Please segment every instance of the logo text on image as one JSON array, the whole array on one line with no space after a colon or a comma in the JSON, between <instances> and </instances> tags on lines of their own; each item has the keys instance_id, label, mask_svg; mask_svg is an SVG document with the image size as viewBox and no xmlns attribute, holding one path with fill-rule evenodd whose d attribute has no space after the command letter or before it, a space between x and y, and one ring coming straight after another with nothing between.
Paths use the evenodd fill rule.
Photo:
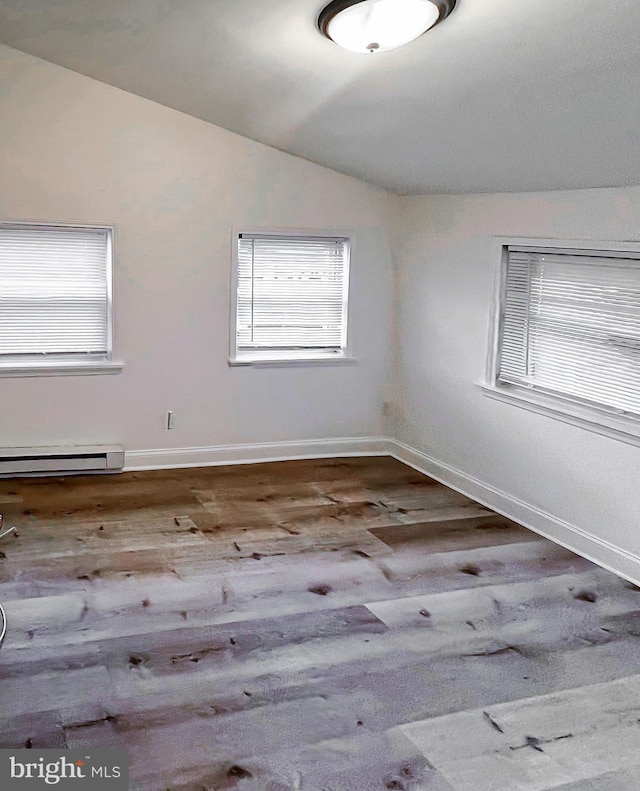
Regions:
<instances>
[{"instance_id":1,"label":"logo text on image","mask_svg":"<svg viewBox=\"0 0 640 791\"><path fill-rule=\"evenodd\" d=\"M87 788L115 791L126 791L128 787L128 755L126 750L116 748L112 749L101 748L94 750L71 749L67 750L43 749L0 750L0 785L2 791L6 788L20 788L24 791L62 784L61 788L76 788L80 791Z\"/></svg>"}]
</instances>

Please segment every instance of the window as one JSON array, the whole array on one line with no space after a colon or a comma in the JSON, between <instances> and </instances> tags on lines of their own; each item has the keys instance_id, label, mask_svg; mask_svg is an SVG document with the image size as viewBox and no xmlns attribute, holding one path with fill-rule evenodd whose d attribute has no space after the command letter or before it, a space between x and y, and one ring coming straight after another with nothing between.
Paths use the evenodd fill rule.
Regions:
<instances>
[{"instance_id":1,"label":"window","mask_svg":"<svg viewBox=\"0 0 640 791\"><path fill-rule=\"evenodd\" d=\"M70 372L84 366L94 371L111 361L111 229L105 228L0 223L0 371L8 372L42 368L49 372Z\"/></svg>"},{"instance_id":2,"label":"window","mask_svg":"<svg viewBox=\"0 0 640 791\"><path fill-rule=\"evenodd\" d=\"M640 428L640 252L512 245L504 246L500 307L492 384L506 392L545 398L544 402L594 421L619 427L624 419L636 434Z\"/></svg>"},{"instance_id":3,"label":"window","mask_svg":"<svg viewBox=\"0 0 640 791\"><path fill-rule=\"evenodd\" d=\"M279 361L326 361L346 358L348 278L350 242L347 236L308 235L262 231L258 233L240 232L235 237L234 276L235 308L233 316L231 362L240 363Z\"/></svg>"}]
</instances>

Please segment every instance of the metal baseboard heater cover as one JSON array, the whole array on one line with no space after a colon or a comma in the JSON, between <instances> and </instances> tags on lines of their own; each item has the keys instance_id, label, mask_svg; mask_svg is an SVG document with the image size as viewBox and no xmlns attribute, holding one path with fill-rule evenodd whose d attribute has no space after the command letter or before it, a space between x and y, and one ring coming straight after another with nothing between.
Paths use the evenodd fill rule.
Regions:
<instances>
[{"instance_id":1,"label":"metal baseboard heater cover","mask_svg":"<svg viewBox=\"0 0 640 791\"><path fill-rule=\"evenodd\" d=\"M7 448L0 449L0 477L18 475L37 475L90 472L120 472L124 465L124 449L117 445L93 445L91 446L65 446L43 447Z\"/></svg>"}]
</instances>

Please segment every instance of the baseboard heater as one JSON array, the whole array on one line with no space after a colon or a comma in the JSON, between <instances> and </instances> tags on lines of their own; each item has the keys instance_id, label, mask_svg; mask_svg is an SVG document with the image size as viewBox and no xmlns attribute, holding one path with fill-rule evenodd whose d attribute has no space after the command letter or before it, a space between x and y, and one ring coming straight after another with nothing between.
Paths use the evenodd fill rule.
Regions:
<instances>
[{"instance_id":1,"label":"baseboard heater","mask_svg":"<svg viewBox=\"0 0 640 791\"><path fill-rule=\"evenodd\" d=\"M120 472L124 465L124 449L117 445L94 445L92 446L69 446L8 448L0 449L0 478L19 475L45 475L102 472Z\"/></svg>"}]
</instances>

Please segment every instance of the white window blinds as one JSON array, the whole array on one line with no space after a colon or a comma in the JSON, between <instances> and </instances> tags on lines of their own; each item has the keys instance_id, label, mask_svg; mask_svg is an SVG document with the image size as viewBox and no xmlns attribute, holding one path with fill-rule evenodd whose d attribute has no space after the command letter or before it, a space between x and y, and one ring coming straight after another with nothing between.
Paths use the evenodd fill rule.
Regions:
<instances>
[{"instance_id":1,"label":"white window blinds","mask_svg":"<svg viewBox=\"0 0 640 791\"><path fill-rule=\"evenodd\" d=\"M617 411L640 415L640 261L617 253L583 251L531 250L509 247L502 305L498 381L547 391Z\"/></svg>"},{"instance_id":2,"label":"white window blinds","mask_svg":"<svg viewBox=\"0 0 640 791\"><path fill-rule=\"evenodd\" d=\"M0 227L0 357L28 357L48 355L81 355L106 358L109 353L109 315L110 231L106 229L13 225Z\"/></svg>"},{"instance_id":3,"label":"white window blinds","mask_svg":"<svg viewBox=\"0 0 640 791\"><path fill-rule=\"evenodd\" d=\"M349 240L345 238L260 235L242 233L238 239L236 340L238 351L279 350L313 350L339 354L346 346L346 328Z\"/></svg>"}]
</instances>

